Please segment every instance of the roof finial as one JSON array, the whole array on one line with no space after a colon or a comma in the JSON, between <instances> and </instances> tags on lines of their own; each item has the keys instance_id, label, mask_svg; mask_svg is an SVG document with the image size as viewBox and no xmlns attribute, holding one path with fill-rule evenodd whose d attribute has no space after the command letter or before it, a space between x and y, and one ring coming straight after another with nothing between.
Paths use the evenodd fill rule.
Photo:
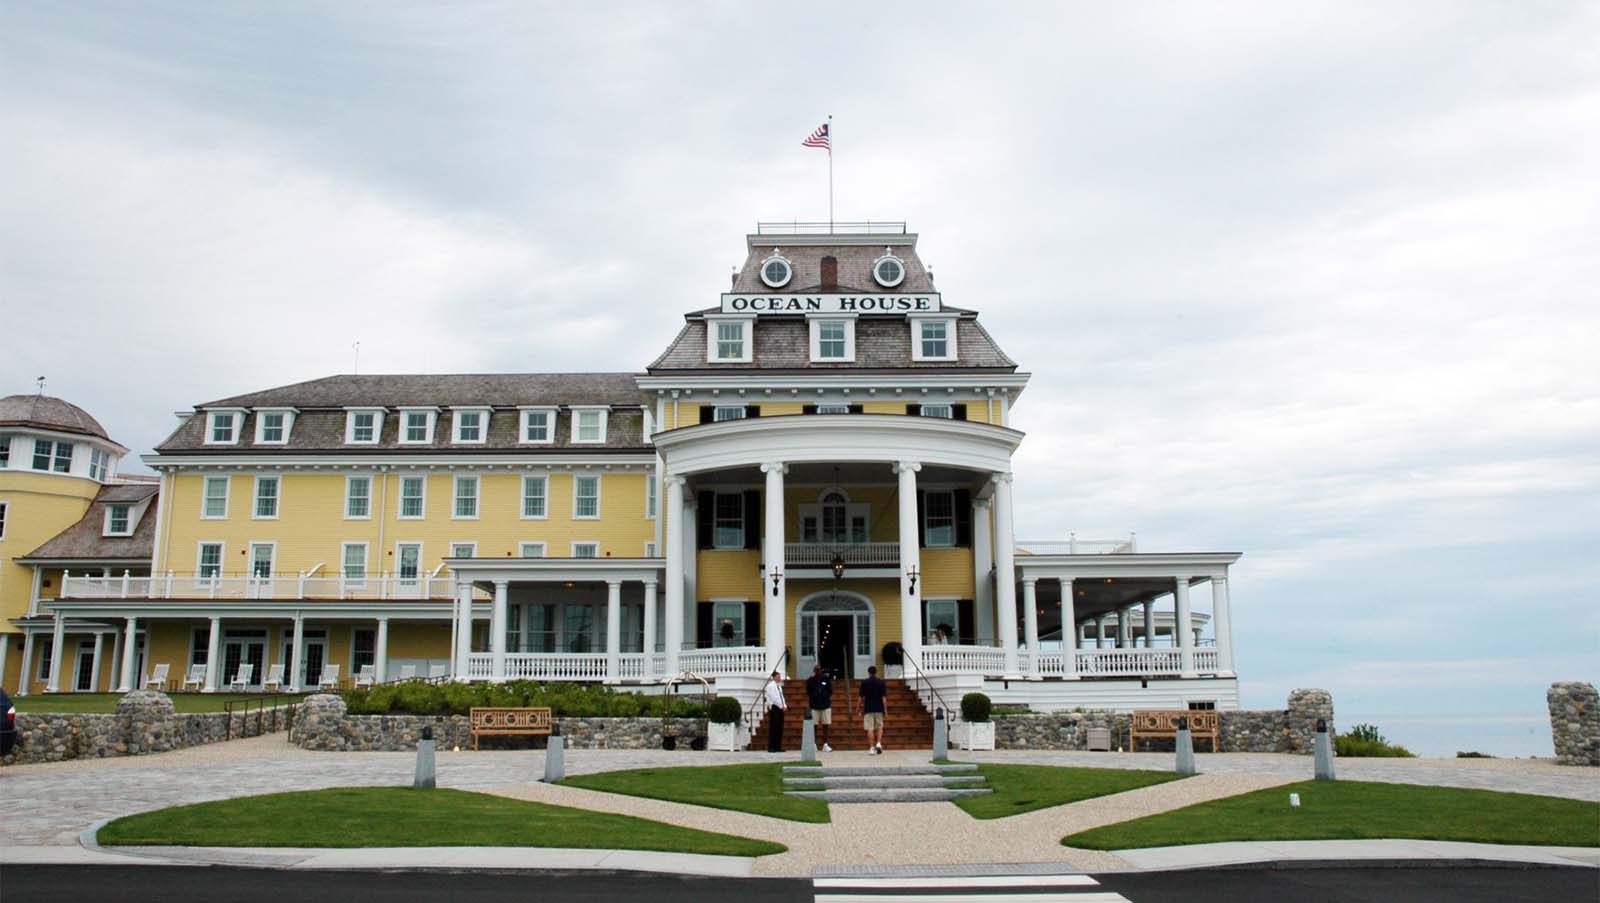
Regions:
<instances>
[{"instance_id":1,"label":"roof finial","mask_svg":"<svg viewBox=\"0 0 1600 903\"><path fill-rule=\"evenodd\" d=\"M37 377L36 381L38 389L37 394L42 397L46 382L46 377L42 375Z\"/></svg>"}]
</instances>

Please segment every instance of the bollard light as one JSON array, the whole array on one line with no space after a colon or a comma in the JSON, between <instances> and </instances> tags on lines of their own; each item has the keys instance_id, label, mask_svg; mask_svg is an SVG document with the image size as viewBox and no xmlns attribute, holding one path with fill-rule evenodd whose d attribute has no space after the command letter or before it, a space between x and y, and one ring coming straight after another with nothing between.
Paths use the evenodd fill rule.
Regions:
<instances>
[{"instance_id":1,"label":"bollard light","mask_svg":"<svg viewBox=\"0 0 1600 903\"><path fill-rule=\"evenodd\" d=\"M1290 793L1289 798L1291 808L1297 809L1301 807L1301 801L1299 793Z\"/></svg>"},{"instance_id":2,"label":"bollard light","mask_svg":"<svg viewBox=\"0 0 1600 903\"><path fill-rule=\"evenodd\" d=\"M1325 718L1317 718L1315 729L1317 733L1327 733L1327 723Z\"/></svg>"}]
</instances>

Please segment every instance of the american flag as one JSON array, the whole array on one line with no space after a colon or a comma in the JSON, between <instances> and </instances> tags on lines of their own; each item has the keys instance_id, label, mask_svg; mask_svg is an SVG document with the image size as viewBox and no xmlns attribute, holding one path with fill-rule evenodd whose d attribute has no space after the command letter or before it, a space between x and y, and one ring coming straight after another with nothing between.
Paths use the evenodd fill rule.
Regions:
<instances>
[{"instance_id":1,"label":"american flag","mask_svg":"<svg viewBox=\"0 0 1600 903\"><path fill-rule=\"evenodd\" d=\"M822 148L831 150L830 137L830 124L824 123L811 133L802 143L804 146Z\"/></svg>"}]
</instances>

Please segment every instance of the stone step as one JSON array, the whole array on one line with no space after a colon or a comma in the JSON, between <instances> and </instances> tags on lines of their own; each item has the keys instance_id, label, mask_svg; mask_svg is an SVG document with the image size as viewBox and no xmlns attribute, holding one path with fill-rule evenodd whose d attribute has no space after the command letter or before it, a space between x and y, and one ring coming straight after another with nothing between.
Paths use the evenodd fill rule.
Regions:
<instances>
[{"instance_id":1,"label":"stone step","mask_svg":"<svg viewBox=\"0 0 1600 903\"><path fill-rule=\"evenodd\" d=\"M782 775L786 778L817 778L861 776L977 774L978 766L971 763L873 766L833 766L787 765L782 768Z\"/></svg>"},{"instance_id":2,"label":"stone step","mask_svg":"<svg viewBox=\"0 0 1600 903\"><path fill-rule=\"evenodd\" d=\"M886 774L882 775L859 775L826 777L782 778L784 789L914 788L965 786L983 784L985 780L982 774L962 775L919 775Z\"/></svg>"},{"instance_id":3,"label":"stone step","mask_svg":"<svg viewBox=\"0 0 1600 903\"><path fill-rule=\"evenodd\" d=\"M790 796L823 800L830 803L874 803L951 801L963 798L991 794L992 790L988 788L875 788L867 789L789 790L784 793Z\"/></svg>"}]
</instances>

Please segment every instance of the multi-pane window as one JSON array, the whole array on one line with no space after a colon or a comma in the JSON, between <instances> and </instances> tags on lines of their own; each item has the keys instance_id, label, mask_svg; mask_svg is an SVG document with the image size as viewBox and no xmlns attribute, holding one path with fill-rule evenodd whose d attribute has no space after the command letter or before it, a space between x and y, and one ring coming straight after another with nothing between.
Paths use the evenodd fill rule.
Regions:
<instances>
[{"instance_id":1,"label":"multi-pane window","mask_svg":"<svg viewBox=\"0 0 1600 903\"><path fill-rule=\"evenodd\" d=\"M849 405L845 403L818 403L817 408L817 414L849 414Z\"/></svg>"},{"instance_id":2,"label":"multi-pane window","mask_svg":"<svg viewBox=\"0 0 1600 903\"><path fill-rule=\"evenodd\" d=\"M0 436L0 469L8 468L9 464L11 444L11 437L7 436Z\"/></svg>"},{"instance_id":3,"label":"multi-pane window","mask_svg":"<svg viewBox=\"0 0 1600 903\"><path fill-rule=\"evenodd\" d=\"M578 558L595 558L599 557L599 544L592 542L575 542L573 545L573 557Z\"/></svg>"},{"instance_id":4,"label":"multi-pane window","mask_svg":"<svg viewBox=\"0 0 1600 903\"><path fill-rule=\"evenodd\" d=\"M203 518L225 518L227 513L229 486L229 478L224 476L207 476L204 482Z\"/></svg>"},{"instance_id":5,"label":"multi-pane window","mask_svg":"<svg viewBox=\"0 0 1600 903\"><path fill-rule=\"evenodd\" d=\"M371 510L371 500L372 478L368 476L349 476L347 482L346 518L369 518Z\"/></svg>"},{"instance_id":6,"label":"multi-pane window","mask_svg":"<svg viewBox=\"0 0 1600 903\"><path fill-rule=\"evenodd\" d=\"M413 411L404 413L404 438L407 443L421 443L429 441L429 413L422 411Z\"/></svg>"},{"instance_id":7,"label":"multi-pane window","mask_svg":"<svg viewBox=\"0 0 1600 903\"><path fill-rule=\"evenodd\" d=\"M397 548L397 576L400 580L410 583L417 580L420 572L421 548L420 543L400 543Z\"/></svg>"},{"instance_id":8,"label":"multi-pane window","mask_svg":"<svg viewBox=\"0 0 1600 903\"><path fill-rule=\"evenodd\" d=\"M352 412L350 416L350 442L368 444L376 441L377 417L376 412L366 411L364 412Z\"/></svg>"},{"instance_id":9,"label":"multi-pane window","mask_svg":"<svg viewBox=\"0 0 1600 903\"><path fill-rule=\"evenodd\" d=\"M367 567L368 547L366 543L352 543L343 543L342 566L342 575L346 584L358 586L364 584L367 576Z\"/></svg>"},{"instance_id":10,"label":"multi-pane window","mask_svg":"<svg viewBox=\"0 0 1600 903\"><path fill-rule=\"evenodd\" d=\"M285 421L286 415L282 412L267 412L256 415L260 418L259 429L259 441L263 443L283 443L285 439Z\"/></svg>"},{"instance_id":11,"label":"multi-pane window","mask_svg":"<svg viewBox=\"0 0 1600 903\"><path fill-rule=\"evenodd\" d=\"M221 576L223 547L221 543L202 543L199 547L197 570L197 577L204 579L213 579Z\"/></svg>"},{"instance_id":12,"label":"multi-pane window","mask_svg":"<svg viewBox=\"0 0 1600 903\"><path fill-rule=\"evenodd\" d=\"M99 449L91 449L89 475L91 479L103 481L109 478L109 454Z\"/></svg>"},{"instance_id":13,"label":"multi-pane window","mask_svg":"<svg viewBox=\"0 0 1600 903\"><path fill-rule=\"evenodd\" d=\"M211 413L210 436L209 441L214 444L232 444L235 440L235 415L231 413Z\"/></svg>"},{"instance_id":14,"label":"multi-pane window","mask_svg":"<svg viewBox=\"0 0 1600 903\"><path fill-rule=\"evenodd\" d=\"M548 487L547 478L543 476L524 476L522 482L522 517L527 518L543 518L547 516L547 491Z\"/></svg>"},{"instance_id":15,"label":"multi-pane window","mask_svg":"<svg viewBox=\"0 0 1600 903\"><path fill-rule=\"evenodd\" d=\"M476 543L453 543L450 547L450 557L455 558L472 558L476 557Z\"/></svg>"},{"instance_id":16,"label":"multi-pane window","mask_svg":"<svg viewBox=\"0 0 1600 903\"><path fill-rule=\"evenodd\" d=\"M456 476L454 482L454 503L453 516L459 518L476 518L478 514L478 476Z\"/></svg>"},{"instance_id":17,"label":"multi-pane window","mask_svg":"<svg viewBox=\"0 0 1600 903\"><path fill-rule=\"evenodd\" d=\"M955 510L953 493L948 491L930 491L925 494L924 508L925 512L925 542L928 547L949 547L955 545Z\"/></svg>"},{"instance_id":18,"label":"multi-pane window","mask_svg":"<svg viewBox=\"0 0 1600 903\"><path fill-rule=\"evenodd\" d=\"M832 320L818 322L818 357L824 359L846 359L846 325L844 321Z\"/></svg>"},{"instance_id":19,"label":"multi-pane window","mask_svg":"<svg viewBox=\"0 0 1600 903\"><path fill-rule=\"evenodd\" d=\"M713 420L716 422L744 419L747 412L745 407L741 405L719 405L714 408L713 415Z\"/></svg>"},{"instance_id":20,"label":"multi-pane window","mask_svg":"<svg viewBox=\"0 0 1600 903\"><path fill-rule=\"evenodd\" d=\"M926 607L925 642L932 644L959 644L969 639L961 637L959 631L959 603L953 600L929 600Z\"/></svg>"},{"instance_id":21,"label":"multi-pane window","mask_svg":"<svg viewBox=\"0 0 1600 903\"><path fill-rule=\"evenodd\" d=\"M739 646L745 645L746 639L744 617L745 607L743 602L715 602L713 612L715 624L713 645L718 647Z\"/></svg>"},{"instance_id":22,"label":"multi-pane window","mask_svg":"<svg viewBox=\"0 0 1600 903\"><path fill-rule=\"evenodd\" d=\"M745 326L744 322L720 322L716 324L717 333L716 356L718 360L738 360L744 358Z\"/></svg>"},{"instance_id":23,"label":"multi-pane window","mask_svg":"<svg viewBox=\"0 0 1600 903\"><path fill-rule=\"evenodd\" d=\"M119 536L128 535L130 531L130 506L124 505L113 505L108 508L106 531L107 535Z\"/></svg>"},{"instance_id":24,"label":"multi-pane window","mask_svg":"<svg viewBox=\"0 0 1600 903\"><path fill-rule=\"evenodd\" d=\"M252 543L250 548L251 576L262 579L272 577L275 552L275 546L270 543Z\"/></svg>"},{"instance_id":25,"label":"multi-pane window","mask_svg":"<svg viewBox=\"0 0 1600 903\"><path fill-rule=\"evenodd\" d=\"M371 629L357 629L352 631L352 657L351 670L359 675L364 667L376 665L376 631ZM375 674L375 679L380 682L385 681L388 676Z\"/></svg>"},{"instance_id":26,"label":"multi-pane window","mask_svg":"<svg viewBox=\"0 0 1600 903\"><path fill-rule=\"evenodd\" d=\"M456 416L456 441L464 443L475 443L483 441L483 413L479 411L457 411Z\"/></svg>"},{"instance_id":27,"label":"multi-pane window","mask_svg":"<svg viewBox=\"0 0 1600 903\"><path fill-rule=\"evenodd\" d=\"M949 322L944 320L924 320L919 323L921 354L921 358L949 358Z\"/></svg>"},{"instance_id":28,"label":"multi-pane window","mask_svg":"<svg viewBox=\"0 0 1600 903\"><path fill-rule=\"evenodd\" d=\"M953 406L950 404L925 404L920 407L919 416L946 419L953 419Z\"/></svg>"},{"instance_id":29,"label":"multi-pane window","mask_svg":"<svg viewBox=\"0 0 1600 903\"><path fill-rule=\"evenodd\" d=\"M420 476L408 476L402 478L400 482L400 506L399 517L410 519L424 517L425 478Z\"/></svg>"},{"instance_id":30,"label":"multi-pane window","mask_svg":"<svg viewBox=\"0 0 1600 903\"><path fill-rule=\"evenodd\" d=\"M8 505L4 502L0 502L0 540L3 540L5 536L6 520L7 509Z\"/></svg>"},{"instance_id":31,"label":"multi-pane window","mask_svg":"<svg viewBox=\"0 0 1600 903\"><path fill-rule=\"evenodd\" d=\"M743 548L745 543L744 536L744 496L739 493L719 493L715 495L714 514L714 545L718 548Z\"/></svg>"},{"instance_id":32,"label":"multi-pane window","mask_svg":"<svg viewBox=\"0 0 1600 903\"><path fill-rule=\"evenodd\" d=\"M522 413L523 430L522 441L529 443L550 443L553 433L553 412L546 410L527 410Z\"/></svg>"},{"instance_id":33,"label":"multi-pane window","mask_svg":"<svg viewBox=\"0 0 1600 903\"><path fill-rule=\"evenodd\" d=\"M51 660L53 656L53 639L45 639L40 642L38 658L40 664L37 680L48 681L51 669Z\"/></svg>"},{"instance_id":34,"label":"multi-pane window","mask_svg":"<svg viewBox=\"0 0 1600 903\"><path fill-rule=\"evenodd\" d=\"M542 558L546 556L546 544L543 542L522 542L519 547L519 555L523 558Z\"/></svg>"},{"instance_id":35,"label":"multi-pane window","mask_svg":"<svg viewBox=\"0 0 1600 903\"><path fill-rule=\"evenodd\" d=\"M579 410L574 413L575 423L575 441L583 443L596 443L605 441L605 425L604 412L599 410Z\"/></svg>"},{"instance_id":36,"label":"multi-pane window","mask_svg":"<svg viewBox=\"0 0 1600 903\"><path fill-rule=\"evenodd\" d=\"M51 471L63 473L69 472L73 450L73 444L69 442L52 442L48 440L34 439L33 469L41 471Z\"/></svg>"},{"instance_id":37,"label":"multi-pane window","mask_svg":"<svg viewBox=\"0 0 1600 903\"><path fill-rule=\"evenodd\" d=\"M647 474L645 479L646 487L646 496L645 505L647 518L655 518L657 515L657 508L658 504L657 495L658 490L656 476L653 474Z\"/></svg>"},{"instance_id":38,"label":"multi-pane window","mask_svg":"<svg viewBox=\"0 0 1600 903\"><path fill-rule=\"evenodd\" d=\"M579 475L574 478L574 499L573 518L596 518L600 516L599 510L600 498L600 477L591 475Z\"/></svg>"},{"instance_id":39,"label":"multi-pane window","mask_svg":"<svg viewBox=\"0 0 1600 903\"><path fill-rule=\"evenodd\" d=\"M255 509L254 516L258 518L276 518L279 512L280 488L280 478L276 476L257 476L255 486Z\"/></svg>"}]
</instances>

